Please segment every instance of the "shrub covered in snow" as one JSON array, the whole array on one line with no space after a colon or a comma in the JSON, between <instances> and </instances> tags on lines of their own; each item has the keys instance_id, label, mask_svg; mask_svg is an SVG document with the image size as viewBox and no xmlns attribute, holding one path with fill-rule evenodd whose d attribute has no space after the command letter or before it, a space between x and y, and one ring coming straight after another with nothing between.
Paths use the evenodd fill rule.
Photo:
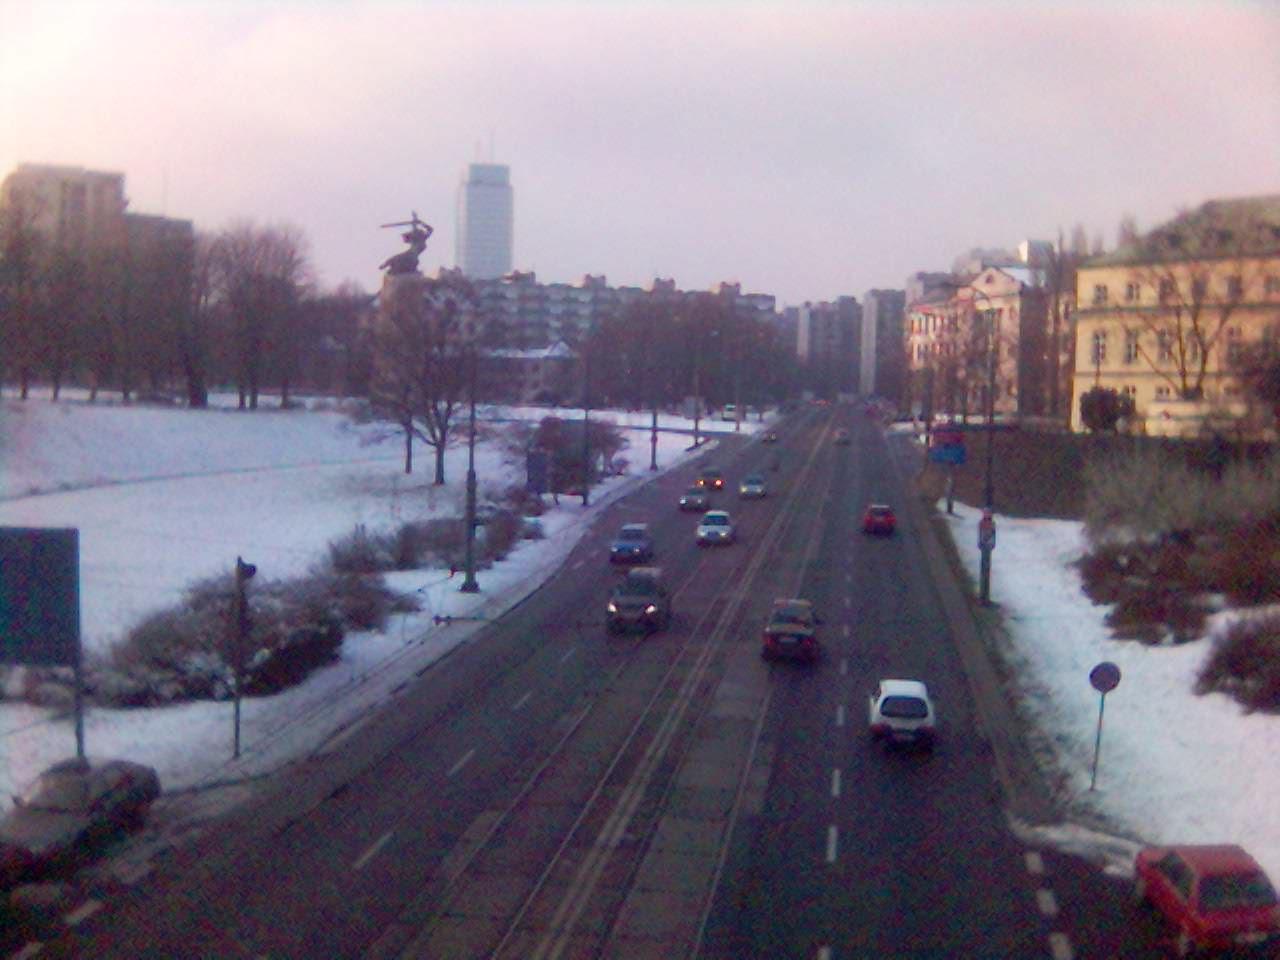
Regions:
<instances>
[{"instance_id":1,"label":"shrub covered in snow","mask_svg":"<svg viewBox=\"0 0 1280 960\"><path fill-rule=\"evenodd\" d=\"M1197 685L1197 693L1220 692L1230 694L1249 709L1280 712L1280 611L1263 615L1243 618L1235 622L1215 641L1213 650L1202 666Z\"/></svg>"}]
</instances>

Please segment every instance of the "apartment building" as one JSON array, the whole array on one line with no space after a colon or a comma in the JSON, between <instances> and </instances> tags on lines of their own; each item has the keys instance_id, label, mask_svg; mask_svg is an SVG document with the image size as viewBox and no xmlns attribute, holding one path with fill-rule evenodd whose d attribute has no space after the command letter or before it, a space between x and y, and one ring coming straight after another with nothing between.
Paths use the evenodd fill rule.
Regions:
<instances>
[{"instance_id":1,"label":"apartment building","mask_svg":"<svg viewBox=\"0 0 1280 960\"><path fill-rule=\"evenodd\" d=\"M0 183L0 206L11 209L20 209L31 227L63 248L81 252L89 247L122 243L125 237L125 221L127 202L124 191L124 174L91 170L76 166L22 163Z\"/></svg>"},{"instance_id":2,"label":"apartment building","mask_svg":"<svg viewBox=\"0 0 1280 960\"><path fill-rule=\"evenodd\" d=\"M487 163L474 163L469 165L466 177L458 187L455 262L465 275L473 279L496 279L512 271L514 238L514 203L509 166Z\"/></svg>"},{"instance_id":3,"label":"apartment building","mask_svg":"<svg viewBox=\"0 0 1280 960\"><path fill-rule=\"evenodd\" d=\"M1081 431L1080 396L1093 387L1111 388L1130 396L1136 408L1129 428L1159 435L1197 434L1207 426L1263 435L1274 429L1274 415L1252 400L1241 378L1242 364L1253 352L1280 347L1280 195L1211 200L1104 255L1082 263L1077 275L1077 321L1071 413L1071 427Z\"/></svg>"},{"instance_id":4,"label":"apartment building","mask_svg":"<svg viewBox=\"0 0 1280 960\"><path fill-rule=\"evenodd\" d=\"M862 304L861 342L859 377L859 390L864 394L881 396L897 400L903 394L905 358L903 341L905 296L905 290L873 289L864 294Z\"/></svg>"}]
</instances>

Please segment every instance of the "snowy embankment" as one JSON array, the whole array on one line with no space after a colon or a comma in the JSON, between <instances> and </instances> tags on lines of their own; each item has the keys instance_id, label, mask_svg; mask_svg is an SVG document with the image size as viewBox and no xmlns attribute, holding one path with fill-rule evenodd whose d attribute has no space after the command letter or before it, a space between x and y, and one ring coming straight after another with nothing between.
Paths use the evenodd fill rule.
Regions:
<instances>
[{"instance_id":1,"label":"snowy embankment","mask_svg":"<svg viewBox=\"0 0 1280 960\"><path fill-rule=\"evenodd\" d=\"M1112 639L1104 620L1109 608L1093 604L1084 593L1076 564L1087 549L1081 522L1003 517L997 515L998 543L993 555L991 593L1005 620L1010 646L1005 654L1017 673L1021 711L1032 720L1049 754L1043 758L1064 781L1070 816L1078 825L1151 843L1237 842L1251 851L1277 882L1280 875L1280 718L1262 713L1246 714L1234 700L1219 694L1195 695L1196 676L1211 647L1212 637L1179 646L1150 646ZM1100 661L1114 662L1122 672L1121 684L1106 697L1103 734L1096 789L1090 787L1100 696L1090 685L1088 672ZM976 583L980 561L976 532L980 511L956 503L956 515L948 520L963 562ZM1045 838L1100 854L1124 851L1124 845L1100 843L1085 830L1046 830ZM1223 613L1210 622L1214 637L1238 614ZM1128 870L1129 862L1116 862L1116 870Z\"/></svg>"},{"instance_id":2,"label":"snowy embankment","mask_svg":"<svg viewBox=\"0 0 1280 960\"><path fill-rule=\"evenodd\" d=\"M6 398L0 401L0 524L11 526L68 526L80 529L82 631L87 648L109 646L143 615L177 601L193 581L231 569L238 555L257 564L263 578L302 574L324 557L329 542L363 523L372 530L461 511L466 448L451 448L446 458L446 486L431 486L431 450L418 446L414 475L403 474L401 441L376 427L357 427L335 410L196 411ZM446 571L422 570L390 575L392 588L419 596L421 612L394 618L386 632L349 634L340 660L284 694L245 701L244 757L231 765L231 706L219 703L197 703L146 710L90 709L86 719L86 746L91 755L128 757L157 766L168 789L181 788L263 770L317 748L408 677L474 633L474 623L436 624L434 616L491 617L507 609L548 577L605 505L649 478L649 432L629 429L631 474L610 479L594 490L591 508L584 510L576 498L566 498L543 517L545 540L521 542L507 559L480 573L481 594L460 594ZM75 751L70 722L45 709L0 702L0 797L6 797L45 766ZM477 468L482 496L523 482L523 473L494 442L477 444ZM690 456L687 433L659 432L658 460L664 471ZM495 411L502 419L573 415L571 411ZM593 417L648 426L648 415L600 413ZM692 422L663 414L660 425L667 431L689 430ZM704 422L704 428L731 430L733 425Z\"/></svg>"}]
</instances>

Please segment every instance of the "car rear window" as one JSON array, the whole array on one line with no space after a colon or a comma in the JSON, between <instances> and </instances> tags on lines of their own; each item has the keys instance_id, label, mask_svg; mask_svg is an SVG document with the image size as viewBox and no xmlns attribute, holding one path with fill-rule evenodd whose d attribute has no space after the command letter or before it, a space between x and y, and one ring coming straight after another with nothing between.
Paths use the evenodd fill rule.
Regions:
<instances>
[{"instance_id":1,"label":"car rear window","mask_svg":"<svg viewBox=\"0 0 1280 960\"><path fill-rule=\"evenodd\" d=\"M645 539L647 533L643 529L633 528L622 528L618 539L626 541L640 541Z\"/></svg>"},{"instance_id":2,"label":"car rear window","mask_svg":"<svg viewBox=\"0 0 1280 960\"><path fill-rule=\"evenodd\" d=\"M724 515L709 515L704 517L703 524L709 526L716 526L727 525L729 522L729 518Z\"/></svg>"},{"instance_id":3,"label":"car rear window","mask_svg":"<svg viewBox=\"0 0 1280 960\"><path fill-rule=\"evenodd\" d=\"M1230 874L1207 876L1202 879L1200 885L1200 907L1207 912L1244 907L1266 907L1276 905L1277 895L1266 876L1260 873L1246 874Z\"/></svg>"},{"instance_id":4,"label":"car rear window","mask_svg":"<svg viewBox=\"0 0 1280 960\"><path fill-rule=\"evenodd\" d=\"M882 715L887 717L905 719L922 719L927 717L928 713L927 704L921 699L916 697L895 695L887 697L882 701L881 710Z\"/></svg>"},{"instance_id":5,"label":"car rear window","mask_svg":"<svg viewBox=\"0 0 1280 960\"><path fill-rule=\"evenodd\" d=\"M876 517L886 517L892 515L892 510L888 507L872 507L868 509L871 516Z\"/></svg>"},{"instance_id":6,"label":"car rear window","mask_svg":"<svg viewBox=\"0 0 1280 960\"><path fill-rule=\"evenodd\" d=\"M771 620L776 623L801 625L808 626L811 622L811 614L807 609L796 607L782 607L774 610Z\"/></svg>"}]
</instances>

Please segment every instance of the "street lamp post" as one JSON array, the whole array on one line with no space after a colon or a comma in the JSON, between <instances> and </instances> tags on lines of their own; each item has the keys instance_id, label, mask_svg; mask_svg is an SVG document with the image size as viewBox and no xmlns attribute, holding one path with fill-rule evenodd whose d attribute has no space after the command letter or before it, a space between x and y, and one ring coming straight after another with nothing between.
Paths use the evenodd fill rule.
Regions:
<instances>
[{"instance_id":1,"label":"street lamp post","mask_svg":"<svg viewBox=\"0 0 1280 960\"><path fill-rule=\"evenodd\" d=\"M998 320L997 310L990 308L990 298L984 293L978 292L988 300L988 308L985 312L987 322L988 348L988 367L986 444L984 498L984 523L992 521L994 506L994 423L998 340L996 327ZM979 599L982 604L990 603L991 555L994 548L994 536L979 535L980 568Z\"/></svg>"},{"instance_id":2,"label":"street lamp post","mask_svg":"<svg viewBox=\"0 0 1280 960\"><path fill-rule=\"evenodd\" d=\"M461 592L474 593L480 590L475 574L475 547L477 483L475 466L477 368L477 355L473 344L470 359L469 382L470 403L469 413L468 466L466 477L466 518L465 569L464 581L459 588Z\"/></svg>"},{"instance_id":3,"label":"street lamp post","mask_svg":"<svg viewBox=\"0 0 1280 960\"><path fill-rule=\"evenodd\" d=\"M591 348L590 339L591 331L584 342L583 359L583 405L584 409L583 420L582 502L583 508L589 506L590 466L591 461L589 427L590 399L590 370Z\"/></svg>"}]
</instances>

